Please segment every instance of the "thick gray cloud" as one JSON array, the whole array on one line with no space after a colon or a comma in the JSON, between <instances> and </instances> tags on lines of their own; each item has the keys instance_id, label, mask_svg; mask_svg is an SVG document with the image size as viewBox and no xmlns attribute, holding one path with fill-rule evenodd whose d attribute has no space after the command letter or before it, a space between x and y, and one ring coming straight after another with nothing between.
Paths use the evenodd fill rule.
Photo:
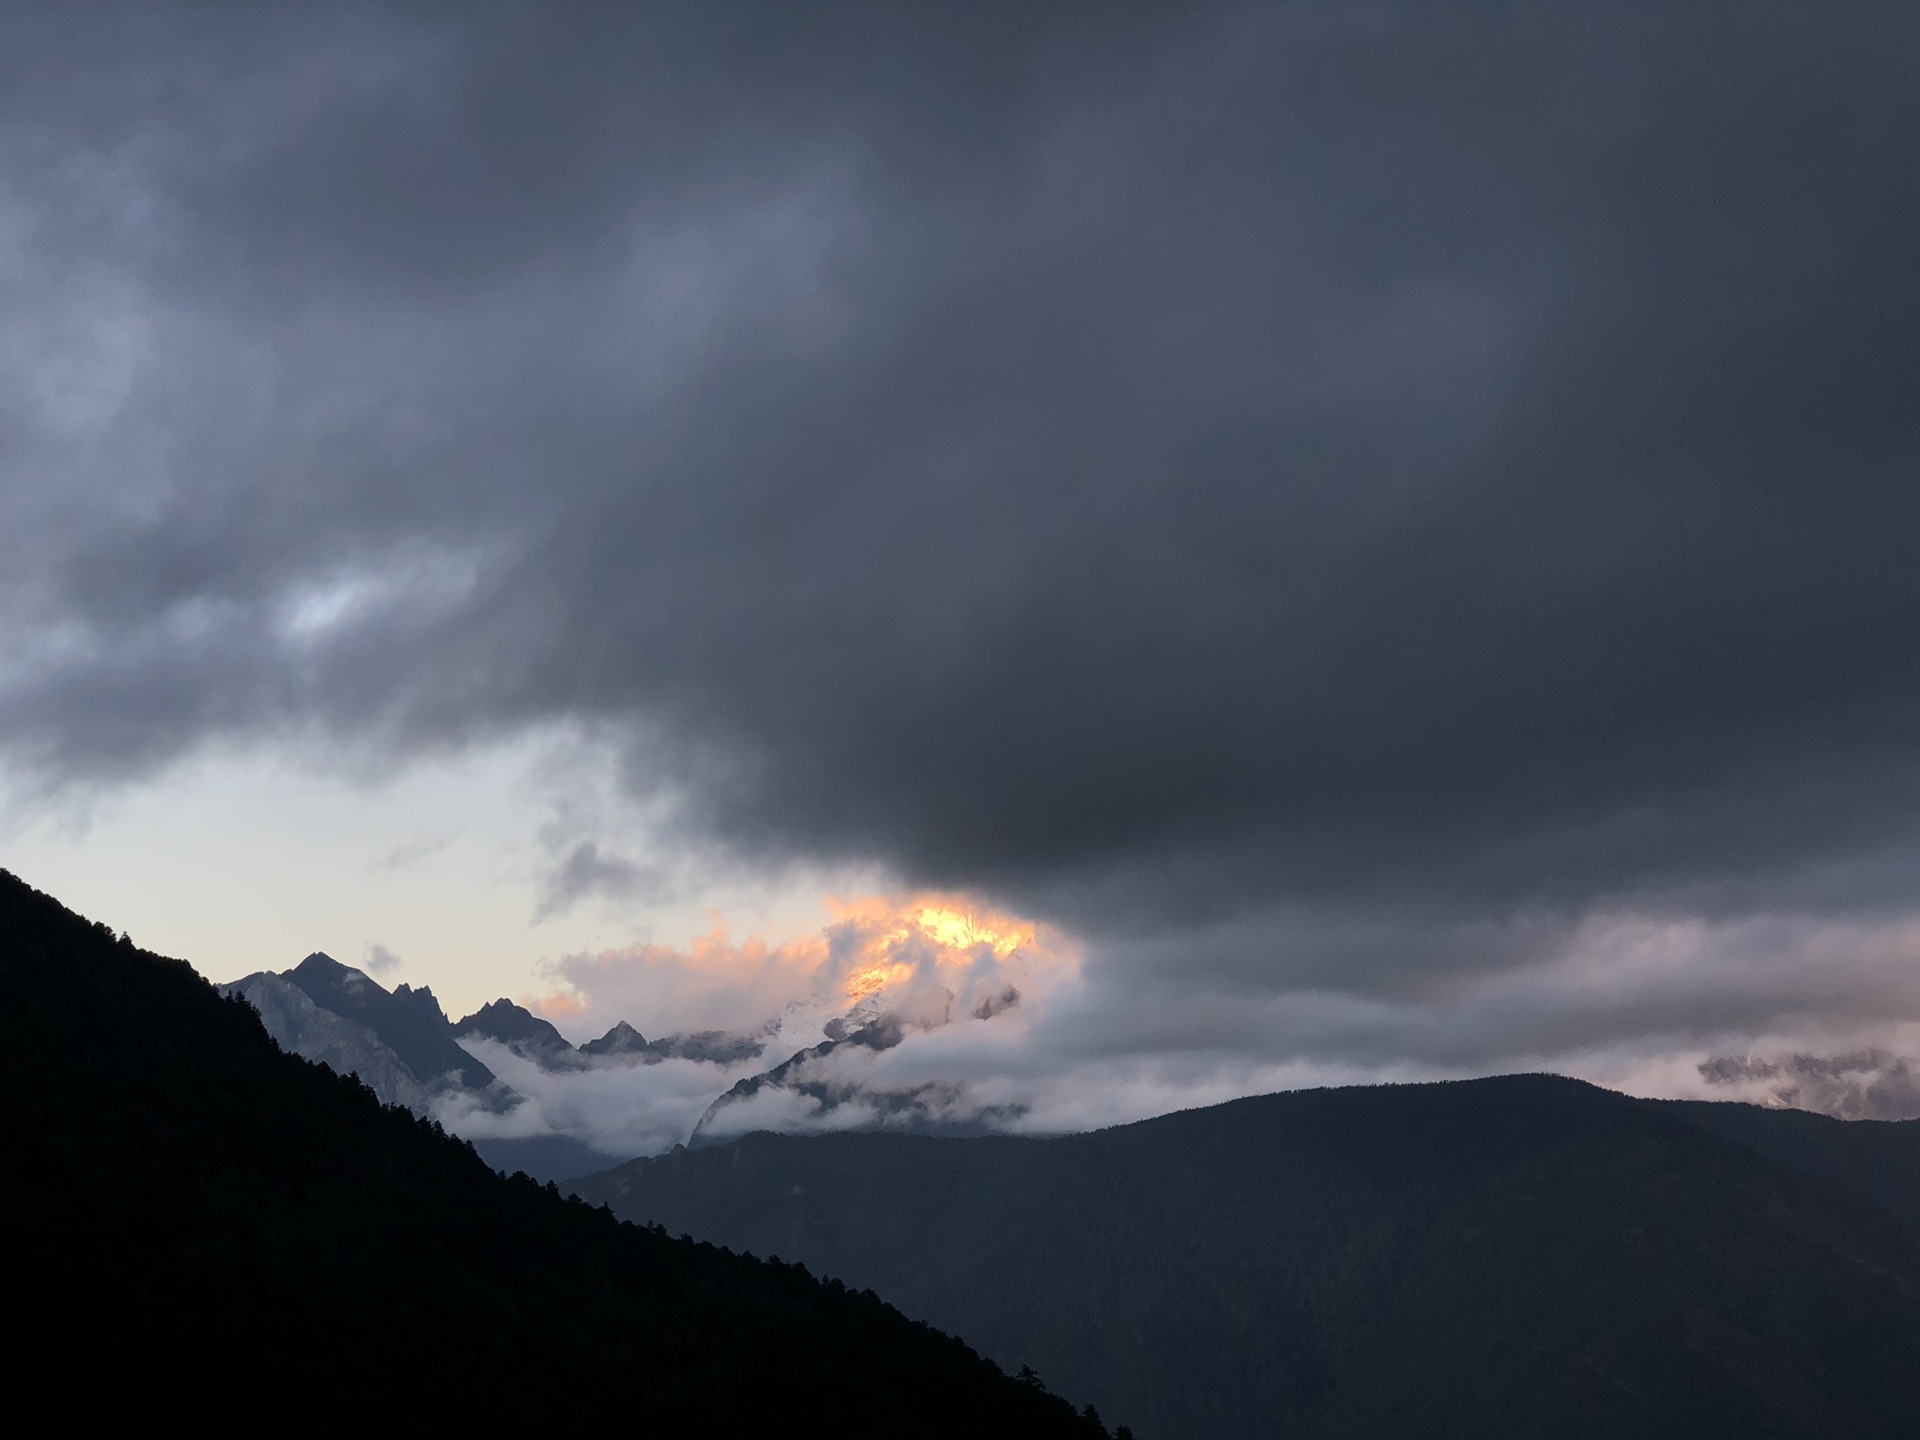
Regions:
<instances>
[{"instance_id":1,"label":"thick gray cloud","mask_svg":"<svg viewBox=\"0 0 1920 1440\"><path fill-rule=\"evenodd\" d=\"M536 921L566 912L584 898L595 894L621 897L658 890L662 883L636 863L617 855L603 854L596 841L586 840L575 844L550 874L535 912Z\"/></svg>"},{"instance_id":2,"label":"thick gray cloud","mask_svg":"<svg viewBox=\"0 0 1920 1440\"><path fill-rule=\"evenodd\" d=\"M1264 6L738 7L10 10L3 23L5 302L16 323L0 359L0 737L49 784L138 775L208 742L312 735L388 758L568 719L622 744L635 791L672 791L689 832L764 861L878 859L912 881L979 887L1062 917L1115 947L1093 974L1207 967L1235 932L1223 973L1374 989L1550 959L1601 909L1733 917L1781 907L1844 916L1911 909L1920 527L1920 271L1920 21L1901 8ZM574 847L548 898L555 907L635 878L595 849Z\"/></svg>"},{"instance_id":3,"label":"thick gray cloud","mask_svg":"<svg viewBox=\"0 0 1920 1440\"><path fill-rule=\"evenodd\" d=\"M1776 1058L1717 1056L1699 1064L1700 1075L1711 1086L1729 1088L1743 1096L1757 1090L1766 1101L1795 1108L1810 1109L1848 1119L1902 1120L1920 1116L1920 1088L1907 1061L1876 1048L1842 1055L1828 1056L1798 1053Z\"/></svg>"}]
</instances>

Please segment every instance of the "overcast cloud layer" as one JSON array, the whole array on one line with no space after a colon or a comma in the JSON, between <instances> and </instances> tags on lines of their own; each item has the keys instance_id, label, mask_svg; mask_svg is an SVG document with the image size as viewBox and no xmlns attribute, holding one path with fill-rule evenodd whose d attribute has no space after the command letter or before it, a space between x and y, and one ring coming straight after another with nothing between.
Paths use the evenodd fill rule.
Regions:
<instances>
[{"instance_id":1,"label":"overcast cloud layer","mask_svg":"<svg viewBox=\"0 0 1920 1440\"><path fill-rule=\"evenodd\" d=\"M877 864L902 884L973 890L1085 937L1087 990L1071 1039L1086 1055L1219 1054L1239 1063L1473 1067L1603 1052L1618 1072L1680 1052L1852 1053L1920 1013L1917 900L1920 542L1920 19L1907 6L1219 6L7 7L0 37L0 746L48 794L140 779L209 746L318 744L378 766L561 723L617 749L635 806L667 803L689 852L746 864ZM559 855L545 905L647 891L648 871L597 836Z\"/></svg>"}]
</instances>

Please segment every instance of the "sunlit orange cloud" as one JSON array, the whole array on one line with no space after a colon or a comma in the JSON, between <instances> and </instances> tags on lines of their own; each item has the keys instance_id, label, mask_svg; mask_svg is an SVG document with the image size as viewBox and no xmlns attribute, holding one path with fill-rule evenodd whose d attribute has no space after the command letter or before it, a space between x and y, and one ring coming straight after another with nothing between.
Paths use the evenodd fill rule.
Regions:
<instances>
[{"instance_id":1,"label":"sunlit orange cloud","mask_svg":"<svg viewBox=\"0 0 1920 1440\"><path fill-rule=\"evenodd\" d=\"M1058 931L960 894L920 893L824 899L831 921L816 932L774 944L757 935L736 942L724 921L683 948L649 943L562 958L543 972L558 985L530 1006L575 1029L626 1019L648 1034L683 1028L744 1028L762 1023L797 1003L841 1011L856 1005L928 1027L1034 1000L1079 972L1079 948Z\"/></svg>"}]
</instances>

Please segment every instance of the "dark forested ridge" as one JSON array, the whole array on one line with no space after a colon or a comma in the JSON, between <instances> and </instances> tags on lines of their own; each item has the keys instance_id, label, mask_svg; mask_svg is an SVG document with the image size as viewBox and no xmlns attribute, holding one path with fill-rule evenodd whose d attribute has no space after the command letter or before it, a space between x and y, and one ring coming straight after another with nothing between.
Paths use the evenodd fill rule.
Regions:
<instances>
[{"instance_id":1,"label":"dark forested ridge","mask_svg":"<svg viewBox=\"0 0 1920 1440\"><path fill-rule=\"evenodd\" d=\"M1671 1101L1658 1103L1713 1133L1736 1141L1791 1169L1844 1189L1920 1229L1920 1121L1843 1120L1802 1110L1768 1108L1742 1103Z\"/></svg>"},{"instance_id":2,"label":"dark forested ridge","mask_svg":"<svg viewBox=\"0 0 1920 1440\"><path fill-rule=\"evenodd\" d=\"M1741 1437L1909 1437L1920 1433L1920 1122L1871 1127L1752 1108L1644 1102L1554 1076L1517 1076L1483 1081L1301 1092L1250 1099L1091 1134L1050 1139L765 1135L631 1163L574 1187L619 1211L757 1253L779 1253L883 1294L910 1313L962 1334L1006 1365L1029 1363L1060 1388L1127 1418L1145 1440L1233 1440L1237 1437Z\"/></svg>"},{"instance_id":3,"label":"dark forested ridge","mask_svg":"<svg viewBox=\"0 0 1920 1440\"><path fill-rule=\"evenodd\" d=\"M465 1145L330 1071L279 1051L244 1001L222 998L183 963L142 952L0 871L0 1063L15 1125L0 1181L15 1378L61 1376L60 1410L74 1424L112 1410L226 1426L310 1428L331 1421L380 1431L402 1421L489 1434L611 1422L633 1435L832 1434L838 1436L1104 1435L1102 1427L1036 1387L1005 1376L960 1343L794 1265L766 1263L632 1226L531 1182L498 1177Z\"/></svg>"}]
</instances>

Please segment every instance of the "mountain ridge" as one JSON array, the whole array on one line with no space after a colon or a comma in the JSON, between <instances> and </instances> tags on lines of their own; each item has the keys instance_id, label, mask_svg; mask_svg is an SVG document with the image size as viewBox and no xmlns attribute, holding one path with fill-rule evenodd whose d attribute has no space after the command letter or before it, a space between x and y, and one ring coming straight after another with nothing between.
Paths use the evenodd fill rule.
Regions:
<instances>
[{"instance_id":1,"label":"mountain ridge","mask_svg":"<svg viewBox=\"0 0 1920 1440\"><path fill-rule=\"evenodd\" d=\"M908 1313L964 1332L1005 1366L1027 1364L1160 1440L1296 1437L1701 1436L1905 1436L1920 1418L1920 1226L1870 1197L1871 1178L1838 1184L1815 1162L1789 1165L1672 1107L1549 1075L1418 1086L1374 1086L1252 1097L1080 1135L961 1139L882 1134L758 1135L638 1161L573 1184L574 1193L735 1248L795 1258L882 1293ZM1920 1154L1920 1124L1887 1133Z\"/></svg>"},{"instance_id":2,"label":"mountain ridge","mask_svg":"<svg viewBox=\"0 0 1920 1440\"><path fill-rule=\"evenodd\" d=\"M856 1080L816 1073L820 1062L845 1049L881 1051L900 1041L904 1024L870 998L820 1020L821 1001L793 1006L754 1032L702 1030L648 1038L624 1019L593 1040L575 1046L549 1021L509 998L497 998L457 1021L448 1018L430 988L401 984L390 992L364 972L316 951L290 970L256 972L220 988L254 1002L274 1039L289 1051L360 1076L383 1100L458 1125L496 1168L524 1171L539 1179L567 1180L608 1167L634 1152L596 1134L557 1129L503 1135L500 1125L470 1125L466 1117L510 1115L527 1099L489 1068L475 1049L497 1044L546 1074L564 1076L606 1067L649 1066L675 1060L717 1067L714 1099L690 1123L685 1143L709 1144L717 1118L739 1119L738 1108L763 1095L812 1107L813 1117L845 1125L847 1106L863 1106L870 1126L924 1133L984 1133L1018 1114L1013 1107L962 1106L964 1086L924 1084L904 1090L874 1089ZM759 1060L795 1021L801 1032L824 1036L754 1074L741 1076L738 1068ZM956 1109L968 1112L964 1123L945 1118Z\"/></svg>"},{"instance_id":3,"label":"mountain ridge","mask_svg":"<svg viewBox=\"0 0 1920 1440\"><path fill-rule=\"evenodd\" d=\"M427 1085L449 1084L481 1091L496 1081L493 1072L455 1042L443 1011L429 989L415 990L404 984L390 993L363 972L315 951L284 975L319 1005L364 1025L384 1041Z\"/></svg>"}]
</instances>

